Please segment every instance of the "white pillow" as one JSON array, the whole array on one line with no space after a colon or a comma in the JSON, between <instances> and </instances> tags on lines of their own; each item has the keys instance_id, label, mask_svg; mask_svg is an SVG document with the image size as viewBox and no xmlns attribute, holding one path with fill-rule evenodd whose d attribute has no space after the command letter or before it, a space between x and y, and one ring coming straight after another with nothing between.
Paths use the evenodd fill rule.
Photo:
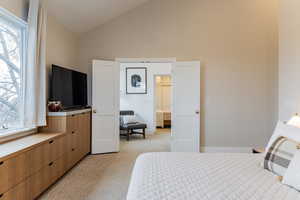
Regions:
<instances>
[{"instance_id":1,"label":"white pillow","mask_svg":"<svg viewBox=\"0 0 300 200\"><path fill-rule=\"evenodd\" d=\"M300 117L297 113L297 115L293 116L291 120L288 120L290 121L286 124L290 125L295 126L299 128L300 128Z\"/></svg>"},{"instance_id":2,"label":"white pillow","mask_svg":"<svg viewBox=\"0 0 300 200\"><path fill-rule=\"evenodd\" d=\"M300 164L300 152L298 149L294 156L287 169L283 177L282 183L290 186L300 191L300 172L299 168Z\"/></svg>"},{"instance_id":3,"label":"white pillow","mask_svg":"<svg viewBox=\"0 0 300 200\"><path fill-rule=\"evenodd\" d=\"M286 124L280 121L277 124L276 128L268 143L268 144L265 150L266 150L267 153L270 147L278 137L283 136L300 143L300 128Z\"/></svg>"},{"instance_id":4,"label":"white pillow","mask_svg":"<svg viewBox=\"0 0 300 200\"><path fill-rule=\"evenodd\" d=\"M123 116L123 122L124 124L135 123L137 122L136 117L135 115L125 115L127 116Z\"/></svg>"}]
</instances>

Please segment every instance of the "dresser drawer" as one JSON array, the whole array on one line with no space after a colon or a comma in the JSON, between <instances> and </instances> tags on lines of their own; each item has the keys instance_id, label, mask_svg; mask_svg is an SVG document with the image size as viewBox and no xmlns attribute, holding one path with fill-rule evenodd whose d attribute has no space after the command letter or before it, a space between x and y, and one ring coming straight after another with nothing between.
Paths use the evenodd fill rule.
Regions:
<instances>
[{"instance_id":1,"label":"dresser drawer","mask_svg":"<svg viewBox=\"0 0 300 200\"><path fill-rule=\"evenodd\" d=\"M1 195L0 200L32 200L30 199L29 188L28 181L25 181L19 184L15 187L11 189L7 192Z\"/></svg>"},{"instance_id":2,"label":"dresser drawer","mask_svg":"<svg viewBox=\"0 0 300 200\"><path fill-rule=\"evenodd\" d=\"M65 155L61 157L61 158L56 161L57 167L56 179L60 178L62 176L70 169L68 165L68 158L66 153Z\"/></svg>"},{"instance_id":3,"label":"dresser drawer","mask_svg":"<svg viewBox=\"0 0 300 200\"><path fill-rule=\"evenodd\" d=\"M72 132L72 133L68 135L69 148L72 148L70 149L77 147L79 142L80 136L78 131L74 132L76 131Z\"/></svg>"},{"instance_id":4,"label":"dresser drawer","mask_svg":"<svg viewBox=\"0 0 300 200\"><path fill-rule=\"evenodd\" d=\"M79 135L78 133L74 133L72 134L68 134L67 137L66 147L67 149L65 156L66 160L66 167L65 169L66 171L73 167L73 166L79 159L79 150L80 150L78 146L79 139Z\"/></svg>"},{"instance_id":5,"label":"dresser drawer","mask_svg":"<svg viewBox=\"0 0 300 200\"><path fill-rule=\"evenodd\" d=\"M10 189L30 175L29 170L29 164L27 158L25 154L20 155L4 161L0 161L0 194L4 193Z\"/></svg>"},{"instance_id":6,"label":"dresser drawer","mask_svg":"<svg viewBox=\"0 0 300 200\"><path fill-rule=\"evenodd\" d=\"M49 163L36 173L16 186L5 193L0 194L0 200L32 200L36 198L53 183L60 177L65 173L66 165L67 165L67 161L66 157L63 156L57 160Z\"/></svg>"},{"instance_id":7,"label":"dresser drawer","mask_svg":"<svg viewBox=\"0 0 300 200\"><path fill-rule=\"evenodd\" d=\"M90 152L90 139L91 141L90 134L90 113L84 113L82 117L82 130L81 134L82 140L82 150L83 156L84 156Z\"/></svg>"},{"instance_id":8,"label":"dresser drawer","mask_svg":"<svg viewBox=\"0 0 300 200\"><path fill-rule=\"evenodd\" d=\"M0 161L0 194L4 193L11 189L23 181L28 177L36 173L44 167L50 163L59 159L63 155L67 153L66 136L63 136L58 138L54 138L54 139L42 144L31 150L23 153L18 156L8 159L9 160Z\"/></svg>"},{"instance_id":9,"label":"dresser drawer","mask_svg":"<svg viewBox=\"0 0 300 200\"><path fill-rule=\"evenodd\" d=\"M52 184L62 175L62 171L61 171L64 161L64 156L59 159L51 162L43 168L38 172L29 178L27 182L28 182L29 188L29 195L31 199L35 199L37 197Z\"/></svg>"},{"instance_id":10,"label":"dresser drawer","mask_svg":"<svg viewBox=\"0 0 300 200\"><path fill-rule=\"evenodd\" d=\"M66 142L67 144L66 137L67 136L61 136L63 137L56 138L49 141L41 145L26 153L26 157L28 158L29 163L31 163L30 170L30 174L33 174L51 162L58 159L61 156L66 153L67 149Z\"/></svg>"},{"instance_id":11,"label":"dresser drawer","mask_svg":"<svg viewBox=\"0 0 300 200\"><path fill-rule=\"evenodd\" d=\"M79 148L75 147L71 149L72 150L68 152L66 156L67 156L67 170L69 170L71 168L81 159L80 154L81 152Z\"/></svg>"},{"instance_id":12,"label":"dresser drawer","mask_svg":"<svg viewBox=\"0 0 300 200\"><path fill-rule=\"evenodd\" d=\"M50 153L49 152L50 159L51 161L56 160L66 153L67 151L67 145L66 147L67 142L67 138L66 136L62 136L62 137L57 138L53 140L50 140L47 144L47 148Z\"/></svg>"},{"instance_id":13,"label":"dresser drawer","mask_svg":"<svg viewBox=\"0 0 300 200\"><path fill-rule=\"evenodd\" d=\"M80 124L79 117L78 115L70 115L72 116L68 116L67 119L67 132L70 133L78 132L78 125Z\"/></svg>"}]
</instances>

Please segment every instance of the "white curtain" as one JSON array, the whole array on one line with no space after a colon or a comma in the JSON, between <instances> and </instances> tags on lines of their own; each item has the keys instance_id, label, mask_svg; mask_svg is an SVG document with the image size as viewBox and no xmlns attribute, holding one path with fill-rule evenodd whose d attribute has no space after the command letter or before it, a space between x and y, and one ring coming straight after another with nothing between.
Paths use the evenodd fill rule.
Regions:
<instances>
[{"instance_id":1,"label":"white curtain","mask_svg":"<svg viewBox=\"0 0 300 200\"><path fill-rule=\"evenodd\" d=\"M26 127L33 127L42 126L46 125L46 63L46 28L47 14L45 2L42 0L30 0L28 18L28 42L27 47L28 53L26 69L24 74L25 80L25 90L24 88L25 98L24 121Z\"/></svg>"}]
</instances>

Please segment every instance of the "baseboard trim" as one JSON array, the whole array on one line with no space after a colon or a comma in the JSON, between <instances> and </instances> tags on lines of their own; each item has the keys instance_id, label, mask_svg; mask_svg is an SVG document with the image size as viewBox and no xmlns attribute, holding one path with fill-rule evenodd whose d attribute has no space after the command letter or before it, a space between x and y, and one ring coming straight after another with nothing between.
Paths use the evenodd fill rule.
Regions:
<instances>
[{"instance_id":1,"label":"baseboard trim","mask_svg":"<svg viewBox=\"0 0 300 200\"><path fill-rule=\"evenodd\" d=\"M201 147L201 152L208 153L251 153L252 151L252 147Z\"/></svg>"}]
</instances>

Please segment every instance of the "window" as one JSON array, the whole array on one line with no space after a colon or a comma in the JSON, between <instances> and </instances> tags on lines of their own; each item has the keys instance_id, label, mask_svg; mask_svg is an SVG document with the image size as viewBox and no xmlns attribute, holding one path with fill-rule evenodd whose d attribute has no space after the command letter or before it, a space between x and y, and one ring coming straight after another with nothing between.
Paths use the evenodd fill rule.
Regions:
<instances>
[{"instance_id":1,"label":"window","mask_svg":"<svg viewBox=\"0 0 300 200\"><path fill-rule=\"evenodd\" d=\"M24 75L23 75L26 53L26 43L27 23L13 15L0 7L0 136L11 130L16 129L24 128L23 119L24 95L23 88L24 90Z\"/></svg>"}]
</instances>

